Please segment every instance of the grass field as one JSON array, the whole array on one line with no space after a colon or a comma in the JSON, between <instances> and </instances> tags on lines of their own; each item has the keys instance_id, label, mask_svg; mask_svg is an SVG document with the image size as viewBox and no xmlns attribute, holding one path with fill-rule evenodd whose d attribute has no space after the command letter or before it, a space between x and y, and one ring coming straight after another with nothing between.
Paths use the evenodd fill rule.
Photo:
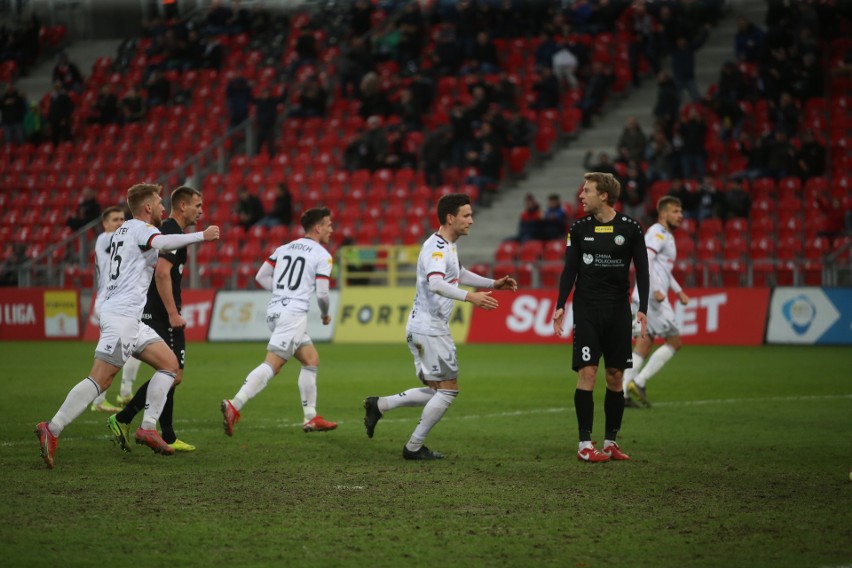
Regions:
<instances>
[{"instance_id":1,"label":"grass field","mask_svg":"<svg viewBox=\"0 0 852 568\"><path fill-rule=\"evenodd\" d=\"M175 413L179 437L200 447L198 452L165 458L140 447L125 455L110 443L104 415L87 411L61 436L55 471L44 468L32 430L37 421L51 418L69 390L91 368L92 343L8 343L0 343L2 445L0 459L2 565L8 566L350 566L831 566L852 565L852 389L850 348L784 347L736 348L686 347L648 386L654 409L627 410L620 445L634 457L630 462L587 464L576 461L576 423L572 402L576 375L570 371L568 348L547 346L460 346L462 393L427 442L448 457L440 463L404 462L400 451L418 419L420 409L398 409L380 421L373 441L363 434L361 400L369 394L391 394L416 385L405 344L369 347L320 344L319 411L341 425L334 433L302 434L295 365L273 379L268 388L246 406L233 439L223 436L218 402L233 395L263 354L263 344L190 344L185 381L178 394ZM603 441L603 380L596 391L595 438Z\"/></svg>"}]
</instances>

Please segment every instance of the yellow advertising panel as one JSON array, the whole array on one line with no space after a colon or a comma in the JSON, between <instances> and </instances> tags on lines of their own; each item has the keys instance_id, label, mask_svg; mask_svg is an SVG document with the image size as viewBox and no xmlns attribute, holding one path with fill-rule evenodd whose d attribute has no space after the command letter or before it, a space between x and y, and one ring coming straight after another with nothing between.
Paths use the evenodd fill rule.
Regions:
<instances>
[{"instance_id":1,"label":"yellow advertising panel","mask_svg":"<svg viewBox=\"0 0 852 568\"><path fill-rule=\"evenodd\" d=\"M392 343L405 341L405 330L415 293L415 287L347 287L342 291L336 319L334 343ZM455 302L450 322L450 328L454 341L460 344L466 341L470 324L472 304L465 302Z\"/></svg>"},{"instance_id":2,"label":"yellow advertising panel","mask_svg":"<svg viewBox=\"0 0 852 568\"><path fill-rule=\"evenodd\" d=\"M45 336L49 338L60 338L64 337L71 338L78 337L80 332L79 321L78 293L72 290L67 291L44 291L44 316Z\"/></svg>"}]
</instances>

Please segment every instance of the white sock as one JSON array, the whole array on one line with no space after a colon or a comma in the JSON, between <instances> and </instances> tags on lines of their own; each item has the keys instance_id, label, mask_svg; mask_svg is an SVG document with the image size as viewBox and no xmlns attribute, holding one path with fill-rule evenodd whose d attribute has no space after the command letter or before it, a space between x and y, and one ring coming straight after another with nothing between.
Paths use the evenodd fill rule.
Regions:
<instances>
[{"instance_id":1,"label":"white sock","mask_svg":"<svg viewBox=\"0 0 852 568\"><path fill-rule=\"evenodd\" d=\"M305 423L316 417L317 391L316 379L317 377L317 367L313 366L302 366L298 380L298 385L301 396Z\"/></svg>"},{"instance_id":2,"label":"white sock","mask_svg":"<svg viewBox=\"0 0 852 568\"><path fill-rule=\"evenodd\" d=\"M578 445L578 451L582 451L584 449L588 448L592 448L594 447L591 441L580 441Z\"/></svg>"},{"instance_id":3,"label":"white sock","mask_svg":"<svg viewBox=\"0 0 852 568\"><path fill-rule=\"evenodd\" d=\"M91 404L93 405L97 405L103 403L106 399L107 394L105 390L104 392L102 392L93 400Z\"/></svg>"},{"instance_id":4,"label":"white sock","mask_svg":"<svg viewBox=\"0 0 852 568\"><path fill-rule=\"evenodd\" d=\"M400 407L421 407L426 405L433 397L436 391L428 387L410 389L396 395L378 398L378 408L383 413L389 410Z\"/></svg>"},{"instance_id":5,"label":"white sock","mask_svg":"<svg viewBox=\"0 0 852 568\"><path fill-rule=\"evenodd\" d=\"M135 357L130 357L126 362L123 368L120 389L120 396L124 398L130 397L133 393L132 386L137 376L141 363L139 359Z\"/></svg>"},{"instance_id":6,"label":"white sock","mask_svg":"<svg viewBox=\"0 0 852 568\"><path fill-rule=\"evenodd\" d=\"M169 371L157 370L150 380L148 387L146 399L145 409L141 426L144 429L153 431L156 427L156 423L159 418L165 404L167 395L175 380L175 375Z\"/></svg>"},{"instance_id":7,"label":"white sock","mask_svg":"<svg viewBox=\"0 0 852 568\"><path fill-rule=\"evenodd\" d=\"M660 370L675 354L676 350L668 344L664 344L653 353L645 366L635 379L637 385L644 387L647 380Z\"/></svg>"},{"instance_id":8,"label":"white sock","mask_svg":"<svg viewBox=\"0 0 852 568\"><path fill-rule=\"evenodd\" d=\"M604 449L606 449L610 446L613 445L617 445L615 441L606 439L604 441Z\"/></svg>"},{"instance_id":9,"label":"white sock","mask_svg":"<svg viewBox=\"0 0 852 568\"><path fill-rule=\"evenodd\" d=\"M643 357L634 351L632 354L632 367L624 370L623 377L623 390L625 398L628 396L627 391L628 391L627 387L632 379L633 381L641 368L644 361Z\"/></svg>"},{"instance_id":10,"label":"white sock","mask_svg":"<svg viewBox=\"0 0 852 568\"><path fill-rule=\"evenodd\" d=\"M268 364L264 362L249 373L243 385L235 396L231 401L236 410L240 411L246 402L262 391L266 386L268 382L274 375L273 369Z\"/></svg>"},{"instance_id":11,"label":"white sock","mask_svg":"<svg viewBox=\"0 0 852 568\"><path fill-rule=\"evenodd\" d=\"M459 392L452 390L439 389L424 407L419 423L406 446L411 451L417 451L422 447L426 437L431 430L441 419Z\"/></svg>"},{"instance_id":12,"label":"white sock","mask_svg":"<svg viewBox=\"0 0 852 568\"><path fill-rule=\"evenodd\" d=\"M55 436L59 436L64 428L82 414L88 406L101 392L100 388L97 384L91 377L87 377L72 388L69 392L65 400L56 414L49 423L49 429Z\"/></svg>"}]
</instances>

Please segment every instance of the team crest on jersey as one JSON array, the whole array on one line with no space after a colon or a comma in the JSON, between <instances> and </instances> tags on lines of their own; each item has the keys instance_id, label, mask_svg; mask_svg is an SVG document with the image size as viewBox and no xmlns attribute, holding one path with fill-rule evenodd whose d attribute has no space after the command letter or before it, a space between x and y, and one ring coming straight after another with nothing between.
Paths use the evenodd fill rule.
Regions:
<instances>
[{"instance_id":1,"label":"team crest on jersey","mask_svg":"<svg viewBox=\"0 0 852 568\"><path fill-rule=\"evenodd\" d=\"M614 230L613 226L596 226L595 229L595 233L610 233L614 232Z\"/></svg>"},{"instance_id":2,"label":"team crest on jersey","mask_svg":"<svg viewBox=\"0 0 852 568\"><path fill-rule=\"evenodd\" d=\"M583 260L586 265L591 264L594 262L594 258L592 254L583 254Z\"/></svg>"},{"instance_id":3,"label":"team crest on jersey","mask_svg":"<svg viewBox=\"0 0 852 568\"><path fill-rule=\"evenodd\" d=\"M616 235L614 239L615 244L620 246L620 245L624 245L625 239L624 237L620 235Z\"/></svg>"}]
</instances>

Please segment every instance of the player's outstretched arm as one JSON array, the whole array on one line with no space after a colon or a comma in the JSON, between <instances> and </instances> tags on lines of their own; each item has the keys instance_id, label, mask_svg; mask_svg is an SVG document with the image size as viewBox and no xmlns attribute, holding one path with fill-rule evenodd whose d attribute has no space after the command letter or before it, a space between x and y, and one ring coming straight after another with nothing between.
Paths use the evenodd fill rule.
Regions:
<instances>
[{"instance_id":1,"label":"player's outstretched arm","mask_svg":"<svg viewBox=\"0 0 852 568\"><path fill-rule=\"evenodd\" d=\"M509 276L507 275L503 277L495 280L492 287L496 290L506 290L517 291L518 287L517 281Z\"/></svg>"}]
</instances>

